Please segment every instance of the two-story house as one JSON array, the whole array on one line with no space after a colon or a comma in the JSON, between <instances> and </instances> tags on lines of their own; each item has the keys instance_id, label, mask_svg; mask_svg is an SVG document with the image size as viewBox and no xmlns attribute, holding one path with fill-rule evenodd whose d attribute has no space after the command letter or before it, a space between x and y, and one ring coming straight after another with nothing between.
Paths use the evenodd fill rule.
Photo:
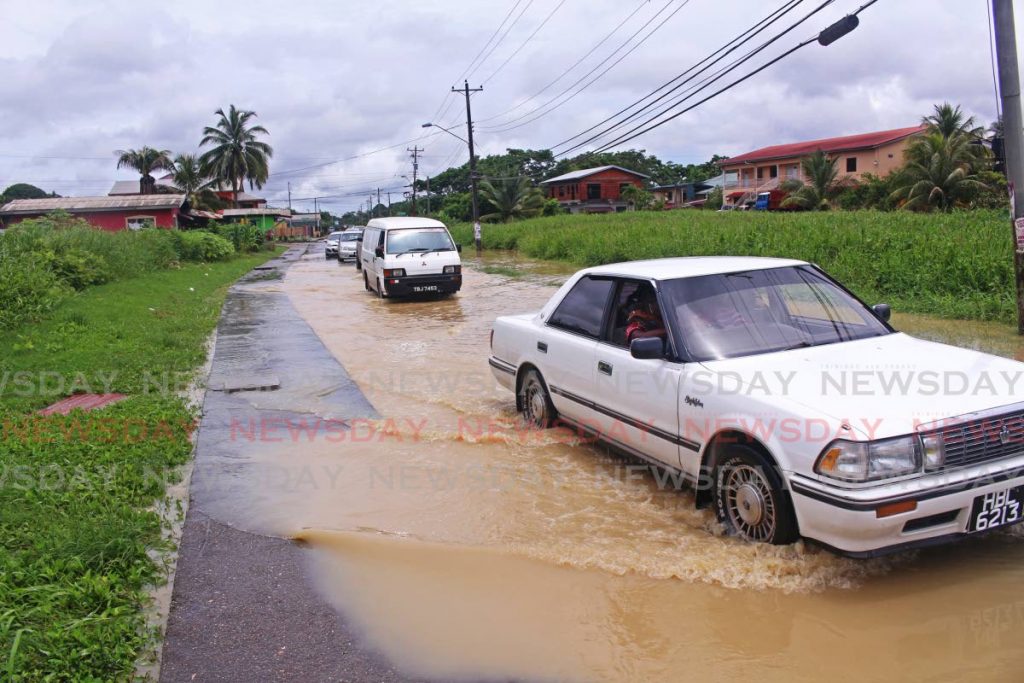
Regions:
<instances>
[{"instance_id":1,"label":"two-story house","mask_svg":"<svg viewBox=\"0 0 1024 683\"><path fill-rule=\"evenodd\" d=\"M541 182L540 186L544 188L547 197L557 199L561 205L573 213L603 213L625 211L629 205L622 198L622 190L631 185L643 188L648 177L644 174L614 165L598 167L573 171Z\"/></svg>"}]
</instances>

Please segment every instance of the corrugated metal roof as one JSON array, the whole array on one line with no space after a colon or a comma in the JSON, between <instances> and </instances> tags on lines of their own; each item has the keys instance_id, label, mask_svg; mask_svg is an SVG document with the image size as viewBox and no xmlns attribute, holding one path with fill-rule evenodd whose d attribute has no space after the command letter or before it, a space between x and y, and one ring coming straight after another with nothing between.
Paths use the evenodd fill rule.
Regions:
<instances>
[{"instance_id":1,"label":"corrugated metal roof","mask_svg":"<svg viewBox=\"0 0 1024 683\"><path fill-rule=\"evenodd\" d=\"M291 210L284 208L261 207L261 208L224 209L221 213L224 217L234 216L269 215L282 216L292 216Z\"/></svg>"},{"instance_id":2,"label":"corrugated metal roof","mask_svg":"<svg viewBox=\"0 0 1024 683\"><path fill-rule=\"evenodd\" d=\"M612 169L616 169L642 178L648 178L649 176L626 168L614 165L607 165L598 167L574 171L543 181L539 184L543 185L558 182L563 182L580 179L605 171Z\"/></svg>"},{"instance_id":3,"label":"corrugated metal roof","mask_svg":"<svg viewBox=\"0 0 1024 683\"><path fill-rule=\"evenodd\" d=\"M775 159L808 156L819 150L829 153L875 148L885 144L897 141L923 131L923 125L904 128L801 142L764 147L744 154L720 161L720 165L725 166L746 162Z\"/></svg>"},{"instance_id":4,"label":"corrugated metal roof","mask_svg":"<svg viewBox=\"0 0 1024 683\"><path fill-rule=\"evenodd\" d=\"M140 180L133 180L115 181L108 195L112 196L125 195L138 195L140 192ZM156 186L175 190L178 189L169 178L168 175L155 180Z\"/></svg>"},{"instance_id":5,"label":"corrugated metal roof","mask_svg":"<svg viewBox=\"0 0 1024 683\"><path fill-rule=\"evenodd\" d=\"M14 200L0 207L0 214L8 215L21 214L34 214L62 210L70 212L109 211L128 209L167 209L180 208L186 199L184 194L153 194L151 195L53 198Z\"/></svg>"}]
</instances>

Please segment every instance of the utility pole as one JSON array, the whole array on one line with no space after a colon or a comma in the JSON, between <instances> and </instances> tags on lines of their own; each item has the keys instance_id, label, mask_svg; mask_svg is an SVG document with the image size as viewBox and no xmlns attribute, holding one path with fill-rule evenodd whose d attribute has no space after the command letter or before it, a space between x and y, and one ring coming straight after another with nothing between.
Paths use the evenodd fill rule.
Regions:
<instances>
[{"instance_id":1,"label":"utility pole","mask_svg":"<svg viewBox=\"0 0 1024 683\"><path fill-rule=\"evenodd\" d=\"M320 214L318 206L318 198L314 197L314 211L316 216L315 221L315 236L319 237L320 233Z\"/></svg>"},{"instance_id":2,"label":"utility pole","mask_svg":"<svg viewBox=\"0 0 1024 683\"><path fill-rule=\"evenodd\" d=\"M426 193L427 215L429 216L431 212L430 203L430 178L428 175L426 178Z\"/></svg>"},{"instance_id":3,"label":"utility pole","mask_svg":"<svg viewBox=\"0 0 1024 683\"><path fill-rule=\"evenodd\" d=\"M996 49L1003 122L1005 163L1011 204L1011 217L1013 221L1014 253L1018 317L1018 334L1024 335L1024 196L1019 202L1014 194L1018 187L1024 188L1024 122L1021 111L1020 84L1012 0L992 0Z\"/></svg>"},{"instance_id":4,"label":"utility pole","mask_svg":"<svg viewBox=\"0 0 1024 683\"><path fill-rule=\"evenodd\" d=\"M375 208L381 205L381 190L378 186L377 191L377 200Z\"/></svg>"},{"instance_id":5,"label":"utility pole","mask_svg":"<svg viewBox=\"0 0 1024 683\"><path fill-rule=\"evenodd\" d=\"M411 149L406 148L411 154L413 161L412 196L411 194L411 213L413 216L417 215L416 202L416 182L418 167L418 155L425 150L415 146Z\"/></svg>"},{"instance_id":6,"label":"utility pole","mask_svg":"<svg viewBox=\"0 0 1024 683\"><path fill-rule=\"evenodd\" d=\"M388 215L390 218L391 214L391 192L389 191L387 192L387 196L388 204L387 202L388 211Z\"/></svg>"},{"instance_id":7,"label":"utility pole","mask_svg":"<svg viewBox=\"0 0 1024 683\"><path fill-rule=\"evenodd\" d=\"M470 175L472 202L472 215L474 226L474 241L478 256L481 251L481 228L479 220L478 187L478 181L476 167L476 158L474 149L473 130L471 111L471 94L483 90L482 86L478 88L469 88L467 79L462 89L451 88L452 92L464 93L466 104L466 110L469 154L470 152Z\"/></svg>"},{"instance_id":8,"label":"utility pole","mask_svg":"<svg viewBox=\"0 0 1024 683\"><path fill-rule=\"evenodd\" d=\"M289 212L292 208L291 197L291 186L289 181L288 184L288 204Z\"/></svg>"}]
</instances>

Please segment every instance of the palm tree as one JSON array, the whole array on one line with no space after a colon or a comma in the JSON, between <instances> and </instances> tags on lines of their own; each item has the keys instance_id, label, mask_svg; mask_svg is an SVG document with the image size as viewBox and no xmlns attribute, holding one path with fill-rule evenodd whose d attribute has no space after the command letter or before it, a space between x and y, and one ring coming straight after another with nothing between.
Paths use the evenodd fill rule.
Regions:
<instances>
[{"instance_id":1,"label":"palm tree","mask_svg":"<svg viewBox=\"0 0 1024 683\"><path fill-rule=\"evenodd\" d=\"M984 127L976 125L974 117L966 116L959 105L955 106L947 102L940 105L934 105L932 115L922 117L922 125L926 126L928 134L941 134L945 139L958 135L967 135L974 138L981 138L984 133Z\"/></svg>"},{"instance_id":2,"label":"palm tree","mask_svg":"<svg viewBox=\"0 0 1024 683\"><path fill-rule=\"evenodd\" d=\"M200 157L200 163L218 180L230 184L234 204L237 208L238 193L247 180L251 187L261 188L269 177L269 159L274 154L271 145L257 139L257 135L270 135L262 125L249 126L249 121L256 116L255 112L238 109L231 104L227 113L222 108L215 111L220 118L215 127L205 127L200 145L214 145Z\"/></svg>"},{"instance_id":3,"label":"palm tree","mask_svg":"<svg viewBox=\"0 0 1024 683\"><path fill-rule=\"evenodd\" d=\"M545 201L542 192L537 188L532 186L528 176L519 176L511 179L484 180L479 186L480 194L495 208L494 212L481 216L482 220L495 220L508 221L514 218L538 217L543 210Z\"/></svg>"},{"instance_id":4,"label":"palm tree","mask_svg":"<svg viewBox=\"0 0 1024 683\"><path fill-rule=\"evenodd\" d=\"M167 170L173 167L169 150L159 150L146 146L139 149L118 150L116 154L118 155L117 168L127 167L135 170L141 174L140 189L140 194L151 194L155 192L155 180L151 174L154 170Z\"/></svg>"},{"instance_id":5,"label":"palm tree","mask_svg":"<svg viewBox=\"0 0 1024 683\"><path fill-rule=\"evenodd\" d=\"M193 208L214 209L218 203L216 194L210 189L213 181L197 156L193 154L180 154L174 159L172 171L172 179L175 186L187 196L189 203Z\"/></svg>"},{"instance_id":6,"label":"palm tree","mask_svg":"<svg viewBox=\"0 0 1024 683\"><path fill-rule=\"evenodd\" d=\"M805 183L798 180L786 181L781 187L791 193L781 204L785 207L795 207L813 210L827 210L831 208L833 200L845 187L844 181L837 180L839 171L835 159L831 159L820 149L801 161L803 173L809 182Z\"/></svg>"},{"instance_id":7,"label":"palm tree","mask_svg":"<svg viewBox=\"0 0 1024 683\"><path fill-rule=\"evenodd\" d=\"M919 138L909 145L905 153L907 161L899 177L898 185L891 195L892 200L903 201L902 207L909 210L938 208L947 211L967 203L977 191L987 189L986 185L978 179L976 172L979 145L974 145L968 135L956 133L946 138L940 131ZM983 147L982 152L988 153Z\"/></svg>"}]
</instances>

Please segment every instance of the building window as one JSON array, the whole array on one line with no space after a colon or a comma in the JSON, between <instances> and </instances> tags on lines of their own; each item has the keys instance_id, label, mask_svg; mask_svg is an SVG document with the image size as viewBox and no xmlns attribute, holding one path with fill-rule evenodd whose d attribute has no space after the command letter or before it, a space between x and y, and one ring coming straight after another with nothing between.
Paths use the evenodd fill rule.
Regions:
<instances>
[{"instance_id":1,"label":"building window","mask_svg":"<svg viewBox=\"0 0 1024 683\"><path fill-rule=\"evenodd\" d=\"M620 195L632 184L630 183L620 183L619 188Z\"/></svg>"},{"instance_id":2,"label":"building window","mask_svg":"<svg viewBox=\"0 0 1024 683\"><path fill-rule=\"evenodd\" d=\"M156 220L154 216L134 216L126 218L126 227L130 230L141 230L147 228L156 228Z\"/></svg>"},{"instance_id":3,"label":"building window","mask_svg":"<svg viewBox=\"0 0 1024 683\"><path fill-rule=\"evenodd\" d=\"M560 197L564 197L565 195L565 187L563 186L559 186L558 189L558 196Z\"/></svg>"},{"instance_id":4,"label":"building window","mask_svg":"<svg viewBox=\"0 0 1024 683\"><path fill-rule=\"evenodd\" d=\"M786 167L786 174L787 178L794 179L798 178L799 172L799 167L797 164L793 164Z\"/></svg>"},{"instance_id":5,"label":"building window","mask_svg":"<svg viewBox=\"0 0 1024 683\"><path fill-rule=\"evenodd\" d=\"M763 168L759 166L756 170L756 178L759 180L763 179Z\"/></svg>"},{"instance_id":6,"label":"building window","mask_svg":"<svg viewBox=\"0 0 1024 683\"><path fill-rule=\"evenodd\" d=\"M601 199L601 185L597 183L587 183L587 199L592 200Z\"/></svg>"},{"instance_id":7,"label":"building window","mask_svg":"<svg viewBox=\"0 0 1024 683\"><path fill-rule=\"evenodd\" d=\"M777 178L778 176L778 167L777 165L773 165L769 167L769 177L772 178Z\"/></svg>"},{"instance_id":8,"label":"building window","mask_svg":"<svg viewBox=\"0 0 1024 683\"><path fill-rule=\"evenodd\" d=\"M846 160L846 173L852 173L857 172L857 157L848 157Z\"/></svg>"}]
</instances>

